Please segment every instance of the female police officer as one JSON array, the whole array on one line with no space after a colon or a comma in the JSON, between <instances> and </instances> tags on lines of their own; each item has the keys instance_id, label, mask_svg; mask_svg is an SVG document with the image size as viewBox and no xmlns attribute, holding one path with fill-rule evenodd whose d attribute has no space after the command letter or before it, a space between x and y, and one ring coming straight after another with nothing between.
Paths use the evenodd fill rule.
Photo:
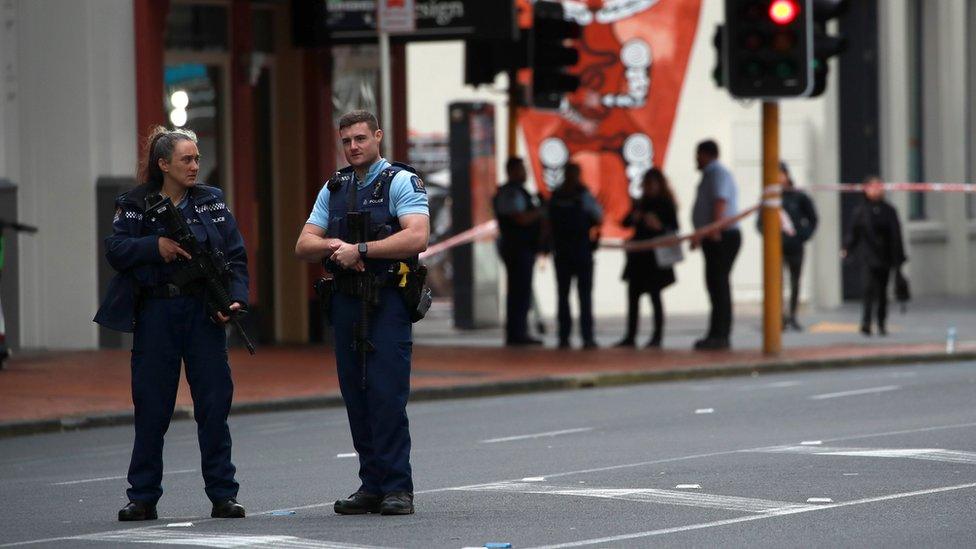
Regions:
<instances>
[{"instance_id":1,"label":"female police officer","mask_svg":"<svg viewBox=\"0 0 976 549\"><path fill-rule=\"evenodd\" d=\"M142 184L117 198L113 234L105 240L107 259L116 272L95 321L109 328L134 333L131 364L135 427L135 439L128 475L128 504L117 513L120 521L157 519L156 504L161 495L163 438L173 413L180 375L181 359L184 363L194 405L206 493L213 503L212 518L243 518L246 511L235 499L239 490L231 457L231 441L227 420L232 398L233 386L227 358L225 327L228 317L217 312L214 319L208 311L203 292L193 286L179 287L170 282L190 254L167 236L161 222L147 211L150 204L168 197L183 216L198 242L216 252L221 252L229 265L229 293L234 303L230 309L239 311L247 300L248 282L245 248L234 218L226 207L221 190L196 183L199 167L199 153L193 132L156 128L150 137Z\"/></svg>"}]
</instances>

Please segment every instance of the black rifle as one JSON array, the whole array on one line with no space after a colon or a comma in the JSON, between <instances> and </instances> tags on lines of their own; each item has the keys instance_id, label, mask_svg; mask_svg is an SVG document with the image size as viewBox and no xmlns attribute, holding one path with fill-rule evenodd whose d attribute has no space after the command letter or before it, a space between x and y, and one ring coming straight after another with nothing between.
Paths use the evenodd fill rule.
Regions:
<instances>
[{"instance_id":1,"label":"black rifle","mask_svg":"<svg viewBox=\"0 0 976 549\"><path fill-rule=\"evenodd\" d=\"M251 355L255 355L255 348L238 320L246 313L246 309L234 310L230 308L233 303L224 282L230 271L222 253L200 245L183 216L167 196L161 198L149 207L149 213L157 218L163 225L169 238L173 240L190 255L190 259L181 258L177 261L185 264L172 276L171 284L183 289L202 283L204 289L209 313L212 317L216 317L218 312L230 318L229 322L234 326Z\"/></svg>"},{"instance_id":2,"label":"black rifle","mask_svg":"<svg viewBox=\"0 0 976 549\"><path fill-rule=\"evenodd\" d=\"M357 287L355 292L360 298L360 315L359 322L354 325L354 333L353 350L358 353L362 375L361 387L365 390L367 377L367 355L376 349L369 339L369 322L370 310L378 301L379 297L375 277L371 272L357 272L345 276L351 276ZM369 211L347 211L347 220L349 237L353 244L369 241L370 215Z\"/></svg>"}]
</instances>

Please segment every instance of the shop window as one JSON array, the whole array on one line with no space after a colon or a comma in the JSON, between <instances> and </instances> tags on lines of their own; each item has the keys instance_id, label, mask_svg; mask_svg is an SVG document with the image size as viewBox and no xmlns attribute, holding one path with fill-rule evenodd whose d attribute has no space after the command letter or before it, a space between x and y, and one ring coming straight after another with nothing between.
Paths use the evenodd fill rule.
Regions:
<instances>
[{"instance_id":1,"label":"shop window","mask_svg":"<svg viewBox=\"0 0 976 549\"><path fill-rule=\"evenodd\" d=\"M171 126L193 130L197 134L200 153L200 182L209 185L222 187L220 170L222 153L222 111L221 98L222 69L217 66L199 63L167 64L164 71L164 108Z\"/></svg>"},{"instance_id":2,"label":"shop window","mask_svg":"<svg viewBox=\"0 0 976 549\"><path fill-rule=\"evenodd\" d=\"M274 12L269 9L255 9L253 12L253 19L252 21L253 29L254 51L269 54L274 52Z\"/></svg>"},{"instance_id":3,"label":"shop window","mask_svg":"<svg viewBox=\"0 0 976 549\"><path fill-rule=\"evenodd\" d=\"M166 46L167 50L214 51L228 51L229 38L228 19L228 7L219 5L204 5L173 3L170 7L167 21Z\"/></svg>"}]
</instances>

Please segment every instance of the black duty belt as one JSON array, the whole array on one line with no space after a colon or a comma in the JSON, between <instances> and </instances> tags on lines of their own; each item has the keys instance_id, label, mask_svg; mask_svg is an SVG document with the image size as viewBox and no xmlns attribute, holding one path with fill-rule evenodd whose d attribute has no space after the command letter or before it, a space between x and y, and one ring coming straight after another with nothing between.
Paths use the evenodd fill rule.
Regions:
<instances>
[{"instance_id":1,"label":"black duty belt","mask_svg":"<svg viewBox=\"0 0 976 549\"><path fill-rule=\"evenodd\" d=\"M140 288L140 294L143 298L160 299L183 297L200 297L204 295L203 288L194 286L186 288L182 288L173 284L164 284L159 286L145 287Z\"/></svg>"}]
</instances>

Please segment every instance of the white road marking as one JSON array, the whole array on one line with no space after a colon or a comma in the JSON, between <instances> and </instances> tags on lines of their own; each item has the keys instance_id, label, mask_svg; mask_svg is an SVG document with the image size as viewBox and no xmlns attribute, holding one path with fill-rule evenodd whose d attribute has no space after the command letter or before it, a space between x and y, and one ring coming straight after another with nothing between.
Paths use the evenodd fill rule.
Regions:
<instances>
[{"instance_id":1,"label":"white road marking","mask_svg":"<svg viewBox=\"0 0 976 549\"><path fill-rule=\"evenodd\" d=\"M936 448L897 448L893 449L875 448L855 448L796 446L779 446L758 450L764 453L787 453L855 457L899 458L967 464L976 464L976 453L970 452L940 449Z\"/></svg>"},{"instance_id":2,"label":"white road marking","mask_svg":"<svg viewBox=\"0 0 976 549\"><path fill-rule=\"evenodd\" d=\"M543 482L545 481L545 477L526 477L521 480L524 482Z\"/></svg>"},{"instance_id":3,"label":"white road marking","mask_svg":"<svg viewBox=\"0 0 976 549\"><path fill-rule=\"evenodd\" d=\"M737 388L740 391L747 391L761 389L787 388L802 385L803 383L799 381L779 381L777 382L745 385Z\"/></svg>"},{"instance_id":4,"label":"white road marking","mask_svg":"<svg viewBox=\"0 0 976 549\"><path fill-rule=\"evenodd\" d=\"M823 498L813 497L807 499L807 503L833 503L833 500L830 498Z\"/></svg>"},{"instance_id":5,"label":"white road marking","mask_svg":"<svg viewBox=\"0 0 976 549\"><path fill-rule=\"evenodd\" d=\"M349 458L356 457L359 455L355 452L351 453L340 453L336 455L336 458Z\"/></svg>"},{"instance_id":6,"label":"white road marking","mask_svg":"<svg viewBox=\"0 0 976 549\"><path fill-rule=\"evenodd\" d=\"M804 506L800 508L785 510L781 512L746 516L723 520L621 535L536 547L529 549L554 549L613 543L628 540L658 536L687 531L698 530L789 515L811 512L898 499L944 492L966 489L976 487L976 483L958 485L907 492L830 504Z\"/></svg>"},{"instance_id":7,"label":"white road marking","mask_svg":"<svg viewBox=\"0 0 976 549\"><path fill-rule=\"evenodd\" d=\"M822 441L818 440L811 440L809 441L803 441L799 444L806 446L822 445Z\"/></svg>"},{"instance_id":8,"label":"white road marking","mask_svg":"<svg viewBox=\"0 0 976 549\"><path fill-rule=\"evenodd\" d=\"M714 409L712 408L703 408L699 409L696 409L694 413L697 414L710 414L714 413Z\"/></svg>"},{"instance_id":9,"label":"white road marking","mask_svg":"<svg viewBox=\"0 0 976 549\"><path fill-rule=\"evenodd\" d=\"M559 436L560 435L577 433L590 431L594 428L588 427L584 428L578 428L547 432L498 438L488 439L479 441L482 443L490 443L505 442L519 440L539 438Z\"/></svg>"},{"instance_id":10,"label":"white road marking","mask_svg":"<svg viewBox=\"0 0 976 549\"><path fill-rule=\"evenodd\" d=\"M58 486L71 485L112 480L122 480L128 477L124 475L119 476L103 477L79 480L51 483L50 486ZM188 473L196 472L195 468L194 469L181 470L164 472L165 475L183 474Z\"/></svg>"},{"instance_id":11,"label":"white road marking","mask_svg":"<svg viewBox=\"0 0 976 549\"><path fill-rule=\"evenodd\" d=\"M740 512L759 513L772 513L784 510L805 507L803 504L733 496L692 493L680 491L646 488L589 488L565 487L514 482L500 482L462 489L464 491L477 491L586 497L661 504L720 509Z\"/></svg>"},{"instance_id":12,"label":"white road marking","mask_svg":"<svg viewBox=\"0 0 976 549\"><path fill-rule=\"evenodd\" d=\"M699 484L679 484L675 486L675 489L701 489L701 485Z\"/></svg>"},{"instance_id":13,"label":"white road marking","mask_svg":"<svg viewBox=\"0 0 976 549\"><path fill-rule=\"evenodd\" d=\"M578 475L588 473L623 469L728 455L761 451L768 447L758 447L754 448L739 449L687 455L587 469L548 474L547 478ZM860 434L823 439L828 442L883 437L904 434L956 429L967 429L976 427L976 422L943 425ZM0 544L0 548L50 543L74 539L74 536L60 536ZM479 483L474 485L452 486L416 491L415 495L440 493L481 486ZM330 507L334 506L334 500L288 508L296 511ZM975 484L931 490L921 493L933 493L976 486ZM104 533L114 533L130 531L143 531L154 527L138 527L126 530L112 530ZM250 516L271 515L275 510L250 513ZM214 522L222 519L202 519L197 523ZM750 516L743 518L749 520L767 517L763 515L758 517ZM742 519L732 519L733 522L742 522ZM841 507L847 504L833 504ZM827 508L820 505L817 509ZM692 526L687 529L698 529Z\"/></svg>"},{"instance_id":14,"label":"white road marking","mask_svg":"<svg viewBox=\"0 0 976 549\"><path fill-rule=\"evenodd\" d=\"M165 525L165 527L169 528L188 527L192 527L194 523L190 522L179 522L177 523L170 523Z\"/></svg>"},{"instance_id":15,"label":"white road marking","mask_svg":"<svg viewBox=\"0 0 976 549\"><path fill-rule=\"evenodd\" d=\"M854 390L822 394L814 395L807 398L812 400L820 400L868 394L873 394L897 390L901 388L901 386L895 385L884 386Z\"/></svg>"},{"instance_id":16,"label":"white road marking","mask_svg":"<svg viewBox=\"0 0 976 549\"><path fill-rule=\"evenodd\" d=\"M278 548L289 549L374 549L374 546L369 546L328 541L313 540L281 535L257 535L187 532L156 530L148 530L109 532L71 537L66 539L105 542L186 545L202 547L227 548L274 549Z\"/></svg>"}]
</instances>

